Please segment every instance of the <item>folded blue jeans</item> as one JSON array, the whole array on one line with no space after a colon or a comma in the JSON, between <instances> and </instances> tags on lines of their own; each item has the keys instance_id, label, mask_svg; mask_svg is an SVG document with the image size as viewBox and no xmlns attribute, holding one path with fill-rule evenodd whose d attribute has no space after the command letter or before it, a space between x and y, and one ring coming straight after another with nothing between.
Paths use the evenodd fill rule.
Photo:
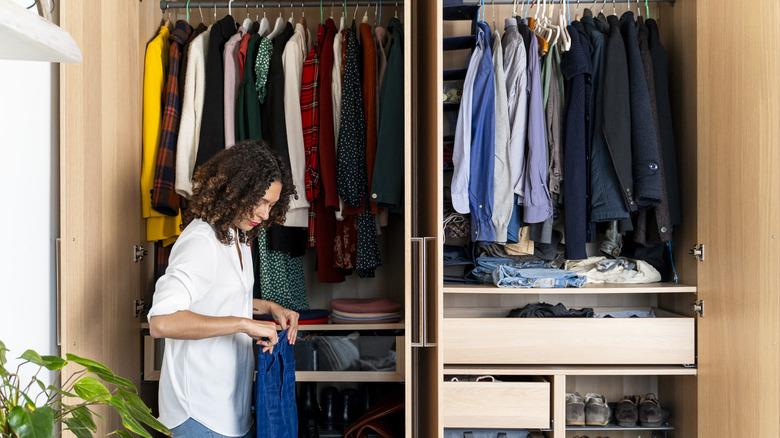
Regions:
<instances>
[{"instance_id":1,"label":"folded blue jeans","mask_svg":"<svg viewBox=\"0 0 780 438\"><path fill-rule=\"evenodd\" d=\"M517 268L548 268L551 266L551 262L542 260L537 260L521 262L506 258L492 257L478 257L476 260L476 266L470 275L484 283L493 284L493 274L499 266L509 266Z\"/></svg>"},{"instance_id":2,"label":"folded blue jeans","mask_svg":"<svg viewBox=\"0 0 780 438\"><path fill-rule=\"evenodd\" d=\"M586 277L578 275L570 271L552 268L521 268L505 265L499 265L493 272L493 283L499 287L534 288L564 288L568 286L577 287L582 287L586 281Z\"/></svg>"},{"instance_id":3,"label":"folded blue jeans","mask_svg":"<svg viewBox=\"0 0 780 438\"><path fill-rule=\"evenodd\" d=\"M294 347L287 342L287 329L278 334L279 342L274 346L273 353L259 351L257 361L257 373L255 391L256 424L257 438L298 438L298 426L295 383L295 370Z\"/></svg>"}]
</instances>

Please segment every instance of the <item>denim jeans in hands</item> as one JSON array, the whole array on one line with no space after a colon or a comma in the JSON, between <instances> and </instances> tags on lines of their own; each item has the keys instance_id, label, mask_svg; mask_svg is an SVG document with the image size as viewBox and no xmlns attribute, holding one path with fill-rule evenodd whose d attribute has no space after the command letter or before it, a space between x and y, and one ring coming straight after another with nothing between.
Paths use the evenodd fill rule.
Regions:
<instances>
[{"instance_id":1,"label":"denim jeans in hands","mask_svg":"<svg viewBox=\"0 0 780 438\"><path fill-rule=\"evenodd\" d=\"M552 268L521 268L505 265L500 265L494 270L492 276L493 282L497 287L536 288L564 288L568 286L577 287L582 287L586 282L586 277L578 275L570 271Z\"/></svg>"},{"instance_id":2,"label":"denim jeans in hands","mask_svg":"<svg viewBox=\"0 0 780 438\"><path fill-rule=\"evenodd\" d=\"M172 436L176 438L232 438L217 433L203 425L192 418L188 418L185 422L171 429ZM243 438L252 438L254 430L251 429Z\"/></svg>"},{"instance_id":3,"label":"denim jeans in hands","mask_svg":"<svg viewBox=\"0 0 780 438\"><path fill-rule=\"evenodd\" d=\"M295 370L294 347L287 342L287 329L278 334L279 342L275 345L272 353L259 351L257 362L257 373L255 390L256 426L258 438L298 438L298 427L295 382Z\"/></svg>"}]
</instances>

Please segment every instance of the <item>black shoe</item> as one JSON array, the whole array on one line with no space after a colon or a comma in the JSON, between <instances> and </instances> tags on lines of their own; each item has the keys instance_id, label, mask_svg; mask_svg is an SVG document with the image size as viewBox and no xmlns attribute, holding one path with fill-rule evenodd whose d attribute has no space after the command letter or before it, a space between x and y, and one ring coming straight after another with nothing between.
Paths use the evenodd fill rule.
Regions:
<instances>
[{"instance_id":1,"label":"black shoe","mask_svg":"<svg viewBox=\"0 0 780 438\"><path fill-rule=\"evenodd\" d=\"M316 383L303 383L302 388L303 396L298 398L299 428L298 438L319 438L319 425L318 419L320 415L320 410L316 395Z\"/></svg>"},{"instance_id":2,"label":"black shoe","mask_svg":"<svg viewBox=\"0 0 780 438\"><path fill-rule=\"evenodd\" d=\"M335 386L329 386L322 390L320 399L321 403L321 407L320 424L323 430L337 430L338 414L341 410L340 405L341 403L339 391Z\"/></svg>"},{"instance_id":3,"label":"black shoe","mask_svg":"<svg viewBox=\"0 0 780 438\"><path fill-rule=\"evenodd\" d=\"M339 417L345 431L359 416L359 412L358 391L354 389L350 388L342 391L341 396L342 403Z\"/></svg>"}]
</instances>

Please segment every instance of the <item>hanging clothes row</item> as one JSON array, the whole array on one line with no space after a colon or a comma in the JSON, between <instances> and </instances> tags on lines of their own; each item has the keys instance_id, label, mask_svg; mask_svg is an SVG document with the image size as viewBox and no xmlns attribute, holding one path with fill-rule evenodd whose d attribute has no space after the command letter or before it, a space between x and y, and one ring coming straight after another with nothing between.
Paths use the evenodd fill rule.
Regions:
<instances>
[{"instance_id":1,"label":"hanging clothes row","mask_svg":"<svg viewBox=\"0 0 780 438\"><path fill-rule=\"evenodd\" d=\"M647 248L670 242L672 227L682 222L668 85L667 61L656 21L626 11L622 16L594 14L588 8L572 17L566 3L557 8L540 0L519 9L516 1L512 16L504 20L504 34L484 21L485 5L481 5L482 18L473 25L474 47L469 57L459 106L449 106L458 110L452 146L451 204L460 221L445 217L446 224L461 223L466 218L470 219L472 241L517 244L527 249L535 243L550 244L553 230L561 230L565 241L565 259L587 259L586 244L596 239L596 223L608 231L600 250L614 257L620 255L623 235L629 234L634 243Z\"/></svg>"},{"instance_id":2,"label":"hanging clothes row","mask_svg":"<svg viewBox=\"0 0 780 438\"><path fill-rule=\"evenodd\" d=\"M230 14L210 25L200 23L194 28L184 19L172 26L167 22L147 47L145 60L142 195L148 240L170 244L180 232L181 212L192 193L192 177L197 168L221 150L245 139L263 139L290 165L298 197L291 199L284 226L274 225L253 244L257 266L256 294L298 311L307 308L302 258L307 247L316 248L317 277L320 282L340 282L353 270L361 277L373 277L381 262L377 235L389 212L399 212L403 204L404 104L403 25L394 16L381 28L381 12L377 6L373 26L369 22L369 8L364 11L363 20L346 27L343 14L338 27L331 16L319 25L315 36L307 28L306 17L283 19L280 13L273 26L264 13L238 23Z\"/></svg>"}]
</instances>

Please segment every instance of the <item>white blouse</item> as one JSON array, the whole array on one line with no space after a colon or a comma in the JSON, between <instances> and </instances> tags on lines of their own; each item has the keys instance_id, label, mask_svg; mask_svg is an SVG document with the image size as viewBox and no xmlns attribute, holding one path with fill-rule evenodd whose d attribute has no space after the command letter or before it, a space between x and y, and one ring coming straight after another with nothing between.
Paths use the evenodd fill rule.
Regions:
<instances>
[{"instance_id":1,"label":"white blouse","mask_svg":"<svg viewBox=\"0 0 780 438\"><path fill-rule=\"evenodd\" d=\"M240 333L197 340L166 339L159 388L160 421L170 429L192 418L219 434L230 436L243 436L248 432L252 422L250 414L252 381L255 364L253 354L253 341L247 334ZM234 243L228 246L219 242L211 225L197 218L186 227L173 247L166 272L157 282L152 305L148 318L188 310L202 315L252 318L253 278L251 249L248 245L239 244L243 262L242 270Z\"/></svg>"}]
</instances>

